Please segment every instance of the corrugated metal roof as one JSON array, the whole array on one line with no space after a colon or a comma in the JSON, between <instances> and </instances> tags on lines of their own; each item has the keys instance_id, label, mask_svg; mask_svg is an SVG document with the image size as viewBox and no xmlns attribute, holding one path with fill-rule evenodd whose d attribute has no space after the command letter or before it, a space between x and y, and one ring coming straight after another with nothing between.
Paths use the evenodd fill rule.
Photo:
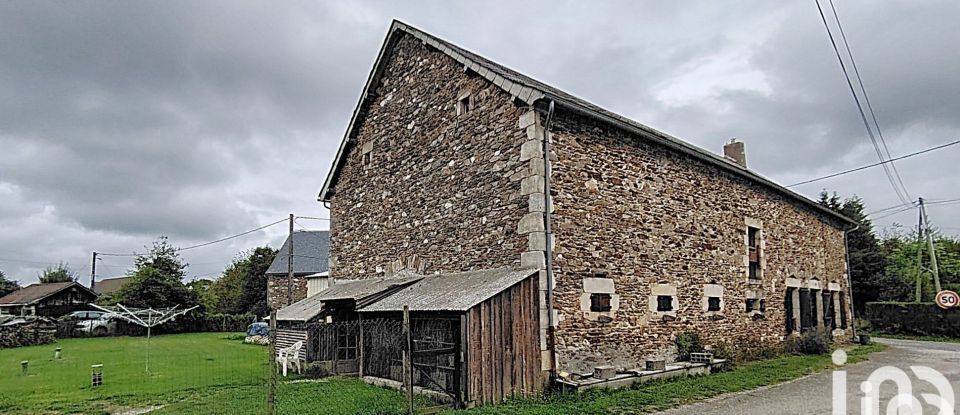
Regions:
<instances>
[{"instance_id":1,"label":"corrugated metal roof","mask_svg":"<svg viewBox=\"0 0 960 415\"><path fill-rule=\"evenodd\" d=\"M465 311L498 294L538 272L534 269L518 270L502 268L432 275L425 277L418 282L359 310L365 312L401 311L405 305L412 311Z\"/></svg>"},{"instance_id":2,"label":"corrugated metal roof","mask_svg":"<svg viewBox=\"0 0 960 415\"><path fill-rule=\"evenodd\" d=\"M322 309L322 302L318 297L318 295L314 295L283 308L277 311L277 321L301 321L305 322L311 320L319 315Z\"/></svg>"},{"instance_id":3,"label":"corrugated metal roof","mask_svg":"<svg viewBox=\"0 0 960 415\"><path fill-rule=\"evenodd\" d=\"M41 300L71 287L76 286L82 291L87 292L92 298L96 298L96 294L84 286L76 282L70 281L71 282L48 283L44 284L40 283L33 284L11 293L4 297L0 298L0 305L17 305L30 304Z\"/></svg>"},{"instance_id":4,"label":"corrugated metal roof","mask_svg":"<svg viewBox=\"0 0 960 415\"><path fill-rule=\"evenodd\" d=\"M379 294L394 288L405 286L418 281L425 277L423 276L409 272L402 272L390 277L372 278L357 280L344 280L336 281L334 285L327 289L315 295L322 301L351 300L360 300L374 295Z\"/></svg>"},{"instance_id":5,"label":"corrugated metal roof","mask_svg":"<svg viewBox=\"0 0 960 415\"><path fill-rule=\"evenodd\" d=\"M331 287L312 296L278 310L277 315L277 321L308 321L316 317L321 313L324 302L343 300L355 300L359 306L363 305L364 300L369 299L375 300L379 295L386 295L395 290L399 289L423 279L423 276L407 271L402 271L390 277L373 278L358 280L339 280Z\"/></svg>"},{"instance_id":6,"label":"corrugated metal roof","mask_svg":"<svg viewBox=\"0 0 960 415\"><path fill-rule=\"evenodd\" d=\"M293 233L294 239L294 262L293 266L295 274L314 274L328 271L329 263L328 259L330 250L329 231L297 231ZM268 269L266 274L281 274L286 275L288 271L288 261L290 238L288 237Z\"/></svg>"}]
</instances>

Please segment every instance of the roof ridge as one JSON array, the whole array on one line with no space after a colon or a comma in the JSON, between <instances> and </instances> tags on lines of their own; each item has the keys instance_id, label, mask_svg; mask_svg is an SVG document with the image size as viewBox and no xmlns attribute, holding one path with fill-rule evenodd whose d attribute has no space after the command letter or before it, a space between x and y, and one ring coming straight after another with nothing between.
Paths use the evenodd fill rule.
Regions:
<instances>
[{"instance_id":1,"label":"roof ridge","mask_svg":"<svg viewBox=\"0 0 960 415\"><path fill-rule=\"evenodd\" d=\"M332 167L318 197L320 201L328 201L331 195L330 190L341 166L353 133L358 126L357 122L362 116L361 109L366 101L372 99L371 88L382 73L382 66L396 32L401 31L419 39L427 45L443 53L524 103L532 107L540 99L549 99L570 110L632 133L726 171L756 182L802 203L813 209L836 219L852 224L857 222L742 166L732 162L722 156L597 105L509 68L397 19L393 19L375 63L373 67L336 156Z\"/></svg>"}]
</instances>

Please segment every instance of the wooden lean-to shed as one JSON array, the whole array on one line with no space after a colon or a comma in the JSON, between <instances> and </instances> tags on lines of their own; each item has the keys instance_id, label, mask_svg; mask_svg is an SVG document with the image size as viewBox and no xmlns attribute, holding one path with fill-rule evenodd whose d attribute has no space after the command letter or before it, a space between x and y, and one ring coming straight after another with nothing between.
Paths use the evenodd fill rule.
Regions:
<instances>
[{"instance_id":1,"label":"wooden lean-to shed","mask_svg":"<svg viewBox=\"0 0 960 415\"><path fill-rule=\"evenodd\" d=\"M420 383L429 388L441 389L457 401L465 405L498 403L509 397L533 395L543 391L544 381L541 376L541 357L539 343L539 304L537 270L488 269L467 272L431 275L378 301L359 309L362 319L401 319L404 306L409 308L413 341L413 360ZM362 353L363 359L375 358L369 350ZM444 358L446 351L451 349L455 352Z\"/></svg>"}]
</instances>

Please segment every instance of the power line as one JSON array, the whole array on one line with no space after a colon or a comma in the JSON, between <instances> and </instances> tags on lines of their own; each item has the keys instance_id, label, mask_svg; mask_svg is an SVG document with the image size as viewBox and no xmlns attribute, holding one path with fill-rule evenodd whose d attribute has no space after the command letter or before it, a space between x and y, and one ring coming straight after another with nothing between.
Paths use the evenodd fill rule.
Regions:
<instances>
[{"instance_id":1,"label":"power line","mask_svg":"<svg viewBox=\"0 0 960 415\"><path fill-rule=\"evenodd\" d=\"M847 170L808 180L803 181L786 186L787 187L792 187L804 184L806 184L831 178L874 167L895 161L904 159L940 149L958 144L960 144L960 140L955 141L933 147L905 155L879 162Z\"/></svg>"},{"instance_id":2,"label":"power line","mask_svg":"<svg viewBox=\"0 0 960 415\"><path fill-rule=\"evenodd\" d=\"M302 219L315 220L328 221L331 219L327 218L313 217L305 216L298 216L295 218Z\"/></svg>"},{"instance_id":3,"label":"power line","mask_svg":"<svg viewBox=\"0 0 960 415\"><path fill-rule=\"evenodd\" d=\"M288 220L289 219L285 218L275 222L237 234L207 242L176 249L177 252L203 247L233 239L279 224ZM139 256L144 255L141 253L132 253L128 254L116 253L103 253L97 252L97 256L107 256L126 257Z\"/></svg>"},{"instance_id":4,"label":"power line","mask_svg":"<svg viewBox=\"0 0 960 415\"><path fill-rule=\"evenodd\" d=\"M821 6L819 0L815 0L818 10L832 46L834 50L849 89L853 97L862 120L872 144L881 162L885 161L884 155L869 123L862 105L857 95L849 74L838 47ZM909 199L905 188L901 189L888 166L883 164L884 171L890 183L898 197L904 204L909 203Z\"/></svg>"},{"instance_id":5,"label":"power line","mask_svg":"<svg viewBox=\"0 0 960 415\"><path fill-rule=\"evenodd\" d=\"M833 0L829 0L830 5L849 58L865 102L869 111L877 133L882 144L888 161L891 157L890 152L884 137L870 100L865 88L861 75L846 37L836 9ZM900 186L904 191L908 200L911 198L895 164L891 163L890 165Z\"/></svg>"}]
</instances>

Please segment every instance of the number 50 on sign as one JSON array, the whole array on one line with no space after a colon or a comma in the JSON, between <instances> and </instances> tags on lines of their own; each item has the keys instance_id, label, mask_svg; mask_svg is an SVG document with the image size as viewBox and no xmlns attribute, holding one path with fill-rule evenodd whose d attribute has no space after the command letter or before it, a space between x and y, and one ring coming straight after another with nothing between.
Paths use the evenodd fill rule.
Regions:
<instances>
[{"instance_id":1,"label":"number 50 on sign","mask_svg":"<svg viewBox=\"0 0 960 415\"><path fill-rule=\"evenodd\" d=\"M955 292L947 290L939 292L936 296L935 301L938 306L944 309L948 309L954 307L960 307L960 296Z\"/></svg>"}]
</instances>

